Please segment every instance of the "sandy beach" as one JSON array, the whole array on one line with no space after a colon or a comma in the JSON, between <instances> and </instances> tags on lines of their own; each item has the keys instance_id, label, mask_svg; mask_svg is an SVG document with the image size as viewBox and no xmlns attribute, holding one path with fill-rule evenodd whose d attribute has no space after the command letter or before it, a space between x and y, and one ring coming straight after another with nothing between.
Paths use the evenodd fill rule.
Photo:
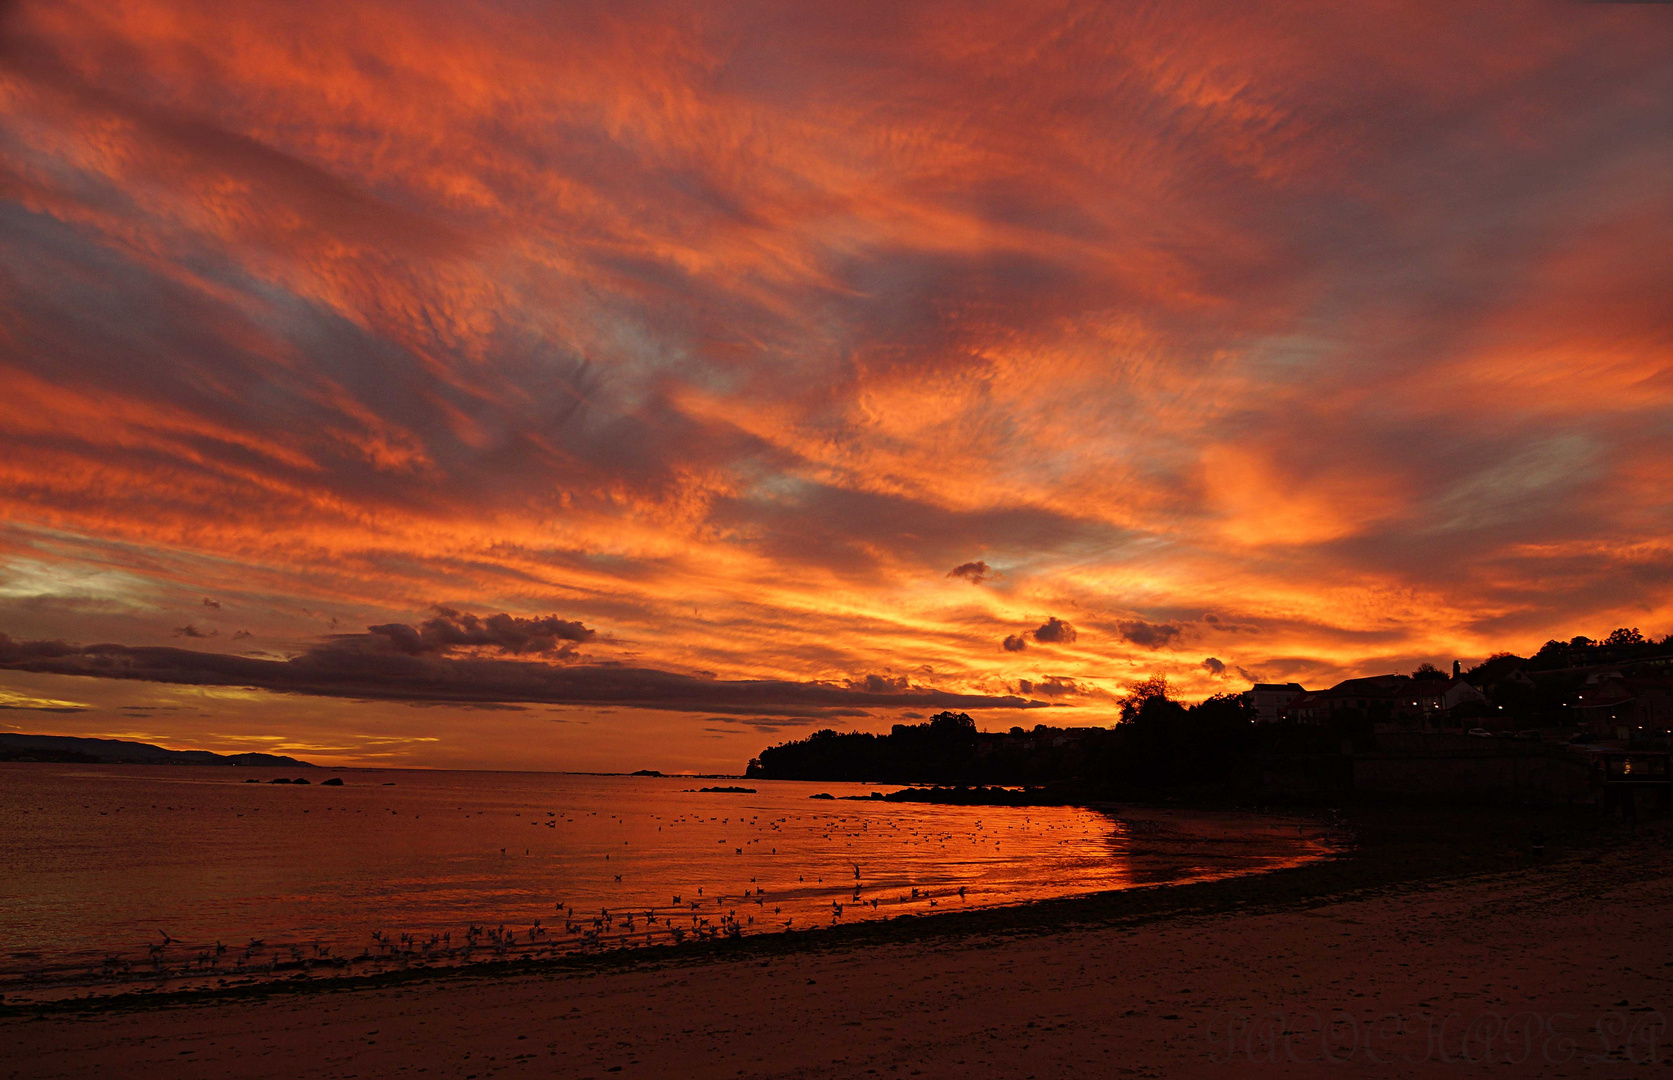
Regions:
<instances>
[{"instance_id":1,"label":"sandy beach","mask_svg":"<svg viewBox=\"0 0 1673 1080\"><path fill-rule=\"evenodd\" d=\"M1115 925L876 943L834 941L759 955L689 957L612 970L447 978L399 985L4 1019L5 1077L536 1077L1166 1076L1339 1075L1344 1071L1408 1077L1491 1065L1495 1075L1646 1076L1673 1062L1665 1030L1673 968L1673 850L1659 831L1600 853L1441 883L1410 884L1276 910L1174 915Z\"/></svg>"}]
</instances>

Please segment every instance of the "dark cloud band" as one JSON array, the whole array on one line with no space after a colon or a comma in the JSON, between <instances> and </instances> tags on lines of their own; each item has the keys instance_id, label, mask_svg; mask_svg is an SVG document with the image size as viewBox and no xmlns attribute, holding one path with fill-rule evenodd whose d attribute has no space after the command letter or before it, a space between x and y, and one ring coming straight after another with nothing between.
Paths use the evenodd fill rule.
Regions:
<instances>
[{"instance_id":1,"label":"dark cloud band","mask_svg":"<svg viewBox=\"0 0 1673 1080\"><path fill-rule=\"evenodd\" d=\"M54 641L17 641L0 634L0 669L188 685L249 687L283 693L434 704L530 703L612 706L662 710L719 712L741 715L853 715L855 710L891 707L934 709L1030 709L1047 707L1047 703L1021 697L953 693L877 677L850 684L772 680L718 680L652 669L602 664L563 665L546 662L417 654L392 648L383 634L337 636L289 660L276 660L171 648L102 644L83 646Z\"/></svg>"}]
</instances>

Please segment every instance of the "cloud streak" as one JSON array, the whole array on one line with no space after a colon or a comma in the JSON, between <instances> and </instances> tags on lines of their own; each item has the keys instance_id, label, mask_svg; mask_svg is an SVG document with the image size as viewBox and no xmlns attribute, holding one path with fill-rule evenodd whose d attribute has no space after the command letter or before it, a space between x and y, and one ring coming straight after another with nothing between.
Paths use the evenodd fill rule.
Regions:
<instances>
[{"instance_id":1,"label":"cloud streak","mask_svg":"<svg viewBox=\"0 0 1673 1080\"><path fill-rule=\"evenodd\" d=\"M776 680L722 680L613 664L563 665L533 661L448 657L409 651L383 634L340 635L293 658L280 660L161 647L137 647L112 644L77 646L58 641L15 641L0 634L0 670L200 686L235 686L302 695L467 706L533 704L608 706L663 710L725 712L749 716L793 714L806 717L865 715L864 710L895 707L1016 710L1045 707L1046 703L1012 695L958 694L875 676L850 685Z\"/></svg>"}]
</instances>

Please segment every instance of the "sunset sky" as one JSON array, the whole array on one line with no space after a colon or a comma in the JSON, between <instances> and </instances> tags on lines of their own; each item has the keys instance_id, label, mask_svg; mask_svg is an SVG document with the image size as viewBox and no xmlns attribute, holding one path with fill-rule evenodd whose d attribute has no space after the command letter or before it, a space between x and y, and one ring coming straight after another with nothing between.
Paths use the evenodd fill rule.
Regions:
<instances>
[{"instance_id":1,"label":"sunset sky","mask_svg":"<svg viewBox=\"0 0 1673 1080\"><path fill-rule=\"evenodd\" d=\"M1673 7L1650 4L475 3L26 1L0 11L0 731L122 736L223 751L269 749L321 762L503 768L739 770L760 747L822 727L874 731L952 706L987 727L1110 724L1125 685L1161 673L1189 699L1272 680L1316 685L1632 626L1659 637L1673 627Z\"/></svg>"}]
</instances>

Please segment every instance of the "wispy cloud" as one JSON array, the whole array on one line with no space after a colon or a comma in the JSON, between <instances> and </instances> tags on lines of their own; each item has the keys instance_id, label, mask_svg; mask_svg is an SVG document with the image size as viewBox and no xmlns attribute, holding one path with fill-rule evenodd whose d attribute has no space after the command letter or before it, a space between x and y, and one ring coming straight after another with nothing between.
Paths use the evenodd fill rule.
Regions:
<instances>
[{"instance_id":1,"label":"wispy cloud","mask_svg":"<svg viewBox=\"0 0 1673 1080\"><path fill-rule=\"evenodd\" d=\"M87 703L38 697L6 689L0 687L0 710L17 710L68 713L79 712L92 707Z\"/></svg>"},{"instance_id":2,"label":"wispy cloud","mask_svg":"<svg viewBox=\"0 0 1673 1080\"><path fill-rule=\"evenodd\" d=\"M706 715L704 684L795 701L887 671L966 699L1002 698L1046 646L1066 680L1166 674L1189 693L1225 688L1203 653L1236 670L1335 677L1630 625L1673 631L1670 327L1673 26L1654 5L1335 7L835 4L532 8L525 5L20 1L6 7L0 97L0 624L21 639L126 642L52 659L53 668L232 678L239 662L269 682L355 696L348 674L323 674L330 627L378 627L379 659L473 701L470 679L512 680L533 700L684 698ZM215 642L273 650L257 658L168 648ZM1062 694L1087 721L1114 716L1102 699Z\"/></svg>"}]
</instances>

